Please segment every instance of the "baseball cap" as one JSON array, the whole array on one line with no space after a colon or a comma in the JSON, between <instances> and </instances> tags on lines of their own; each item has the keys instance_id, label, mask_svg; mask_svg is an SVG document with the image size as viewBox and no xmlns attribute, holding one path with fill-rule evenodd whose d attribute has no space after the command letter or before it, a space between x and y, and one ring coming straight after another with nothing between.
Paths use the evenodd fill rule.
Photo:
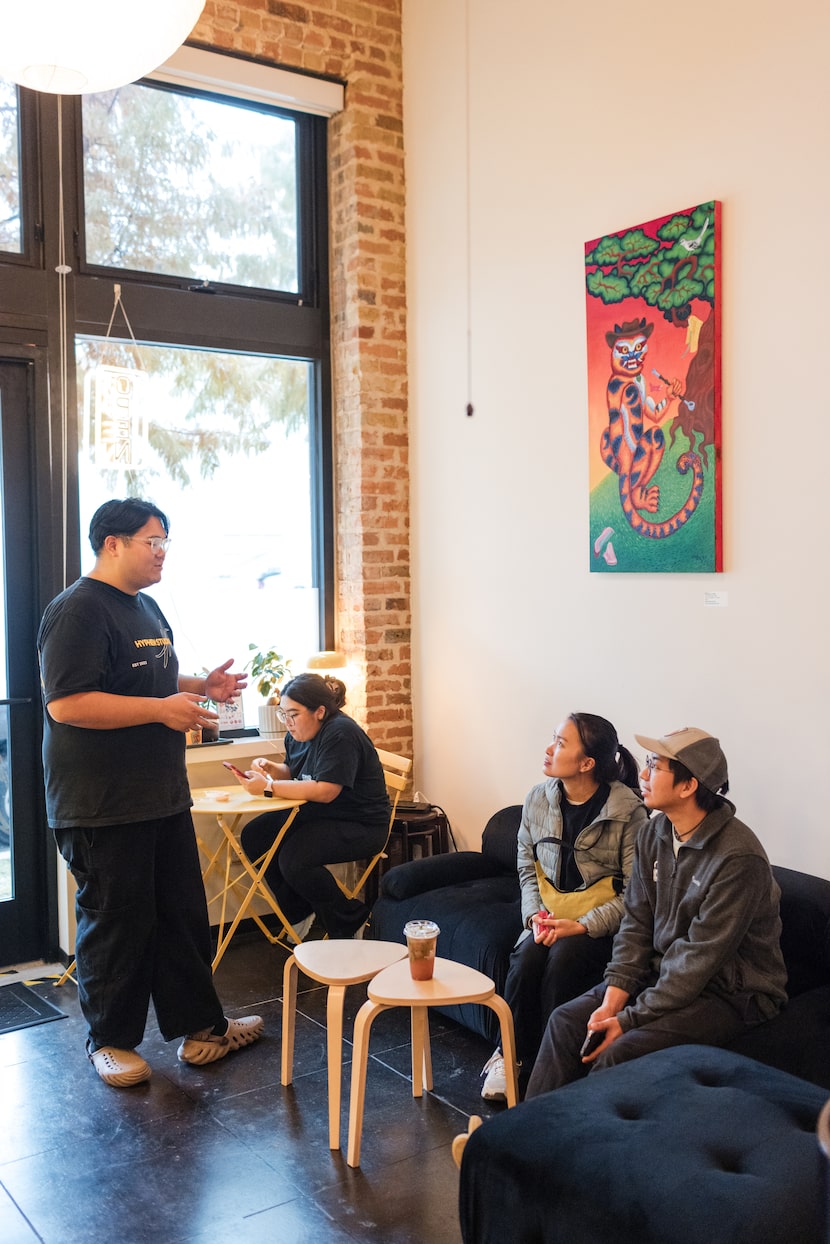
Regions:
<instances>
[{"instance_id":1,"label":"baseball cap","mask_svg":"<svg viewBox=\"0 0 830 1244\"><path fill-rule=\"evenodd\" d=\"M676 760L683 764L701 784L714 793L728 782L727 762L718 740L699 728L685 727L658 738L653 738L635 734L636 741L650 752L662 757Z\"/></svg>"}]
</instances>

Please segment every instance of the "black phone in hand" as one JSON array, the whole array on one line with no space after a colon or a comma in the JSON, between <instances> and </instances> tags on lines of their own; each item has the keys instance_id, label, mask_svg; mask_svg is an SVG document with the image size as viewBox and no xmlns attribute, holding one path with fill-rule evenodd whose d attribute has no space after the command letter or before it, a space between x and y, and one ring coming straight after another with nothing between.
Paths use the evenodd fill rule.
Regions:
<instances>
[{"instance_id":1,"label":"black phone in hand","mask_svg":"<svg viewBox=\"0 0 830 1244\"><path fill-rule=\"evenodd\" d=\"M592 1054L604 1040L606 1033L602 1030L596 1031L589 1031L582 1045L580 1052L580 1058L584 1058Z\"/></svg>"}]
</instances>

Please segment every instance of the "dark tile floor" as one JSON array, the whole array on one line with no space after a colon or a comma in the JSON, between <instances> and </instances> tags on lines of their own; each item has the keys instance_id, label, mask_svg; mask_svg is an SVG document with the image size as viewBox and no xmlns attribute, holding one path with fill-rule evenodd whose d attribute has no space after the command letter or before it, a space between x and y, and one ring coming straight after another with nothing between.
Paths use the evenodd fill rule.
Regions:
<instances>
[{"instance_id":1,"label":"dark tile floor","mask_svg":"<svg viewBox=\"0 0 830 1244\"><path fill-rule=\"evenodd\" d=\"M328 1150L324 987L300 976L293 1086L280 1086L281 994L285 951L257 936L234 942L217 971L217 987L229 1014L261 1013L267 1028L261 1042L202 1069L179 1064L174 1043L164 1044L151 1018L141 1051L155 1069L151 1081L126 1091L109 1088L98 1079L83 1053L85 1030L74 987L38 981L34 989L68 1013L68 1018L0 1036L0 1240L5 1244L150 1244L239 1244L267 1240L288 1244L459 1244L458 1175L449 1150L453 1136L466 1129L468 1115L501 1109L481 1101L479 1071L492 1049L483 1039L431 1012L434 1091L414 1100L411 1095L408 1011L392 1010L373 1023L360 1170L345 1164L349 1072L344 1077L341 1152ZM365 997L365 985L348 990L344 1030L349 1038L354 1016ZM344 1060L349 1062L352 1047L345 1041Z\"/></svg>"}]
</instances>

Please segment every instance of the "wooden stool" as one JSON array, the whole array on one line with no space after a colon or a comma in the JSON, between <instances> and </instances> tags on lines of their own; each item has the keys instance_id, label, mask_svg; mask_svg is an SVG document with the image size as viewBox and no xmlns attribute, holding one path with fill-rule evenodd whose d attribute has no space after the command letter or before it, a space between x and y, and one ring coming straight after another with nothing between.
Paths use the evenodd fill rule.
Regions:
<instances>
[{"instance_id":1,"label":"wooden stool","mask_svg":"<svg viewBox=\"0 0 830 1244\"><path fill-rule=\"evenodd\" d=\"M407 862L420 857L447 853L449 849L448 821L443 811L437 808L432 808L424 812L397 811L392 824L392 840L400 839L401 847L401 862Z\"/></svg>"},{"instance_id":2,"label":"wooden stool","mask_svg":"<svg viewBox=\"0 0 830 1244\"><path fill-rule=\"evenodd\" d=\"M433 978L428 981L416 981L411 978L408 957L378 972L368 987L368 998L355 1019L347 1161L350 1166L359 1167L370 1030L374 1018L383 1011L398 1006L411 1007L413 1096L421 1097L425 1083L427 1089L432 1089L432 1073L427 1011L429 1007L480 1002L494 1011L499 1019L501 1031L501 1047L505 1062L508 1105L515 1106L518 1100L514 1033L512 1014L505 1000L496 994L494 982L482 973L444 958L436 958Z\"/></svg>"},{"instance_id":3,"label":"wooden stool","mask_svg":"<svg viewBox=\"0 0 830 1244\"><path fill-rule=\"evenodd\" d=\"M292 1083L298 968L314 980L329 986L327 997L327 1047L329 1114L329 1147L334 1150L340 1149L340 1115L342 1072L342 1036L345 990L347 986L370 980L382 970L408 954L406 946L399 943L342 939L329 939L304 943L296 946L284 969L283 1026L281 1063L281 1083L285 1086Z\"/></svg>"}]
</instances>

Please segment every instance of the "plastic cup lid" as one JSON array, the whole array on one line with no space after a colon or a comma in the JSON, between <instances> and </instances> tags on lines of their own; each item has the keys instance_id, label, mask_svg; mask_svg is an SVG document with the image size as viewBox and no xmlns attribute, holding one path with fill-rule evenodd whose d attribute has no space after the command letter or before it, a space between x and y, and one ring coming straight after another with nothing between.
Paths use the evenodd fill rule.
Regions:
<instances>
[{"instance_id":1,"label":"plastic cup lid","mask_svg":"<svg viewBox=\"0 0 830 1244\"><path fill-rule=\"evenodd\" d=\"M439 926L434 922L430 920L410 920L404 927L404 936L411 938L430 938L436 936L440 931Z\"/></svg>"}]
</instances>

